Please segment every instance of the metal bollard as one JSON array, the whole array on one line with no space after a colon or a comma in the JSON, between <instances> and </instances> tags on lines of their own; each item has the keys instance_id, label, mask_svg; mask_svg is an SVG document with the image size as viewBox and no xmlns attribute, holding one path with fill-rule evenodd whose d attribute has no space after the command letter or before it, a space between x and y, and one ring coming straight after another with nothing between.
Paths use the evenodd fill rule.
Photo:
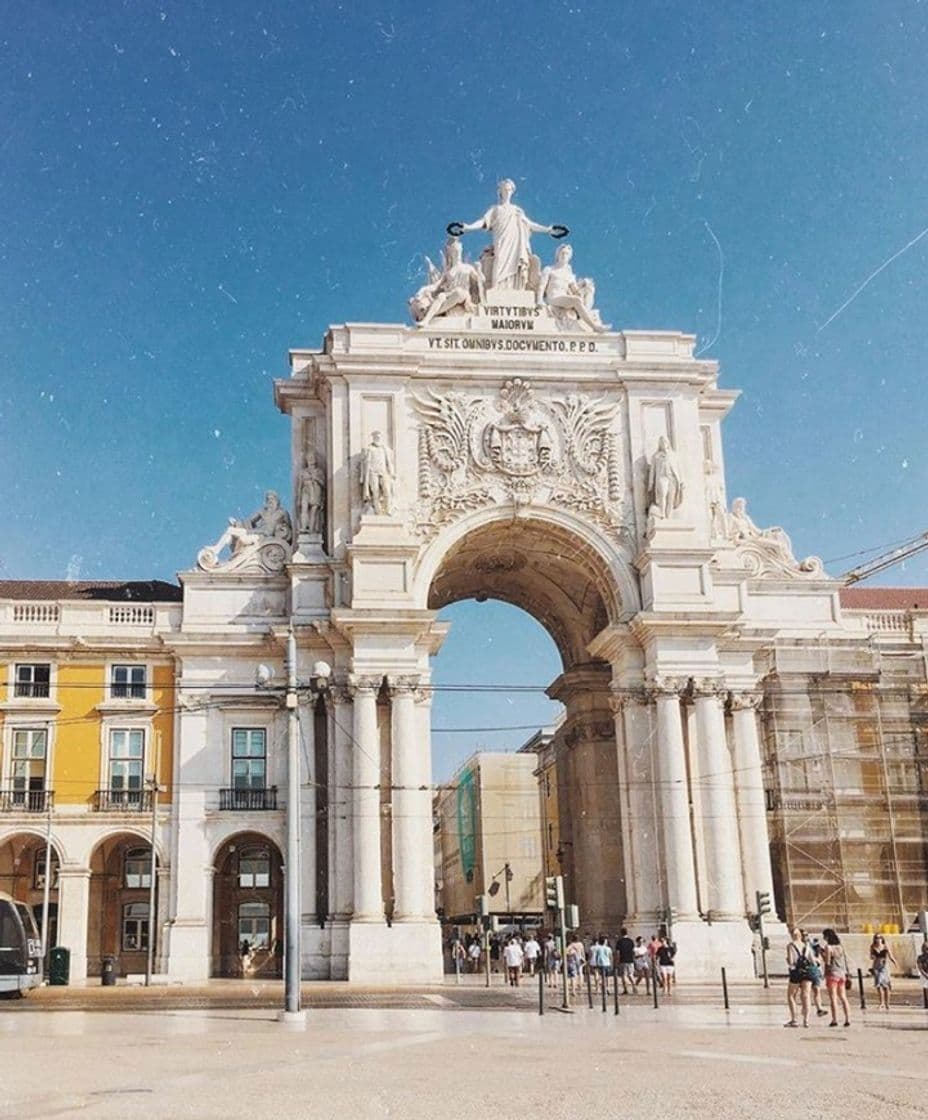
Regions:
<instances>
[{"instance_id":1,"label":"metal bollard","mask_svg":"<svg viewBox=\"0 0 928 1120\"><path fill-rule=\"evenodd\" d=\"M924 1008L928 1011L928 987L923 987L923 1000Z\"/></svg>"},{"instance_id":2,"label":"metal bollard","mask_svg":"<svg viewBox=\"0 0 928 1120\"><path fill-rule=\"evenodd\" d=\"M602 970L601 979L602 1012L607 1013L607 996L608 978L605 966Z\"/></svg>"},{"instance_id":3,"label":"metal bollard","mask_svg":"<svg viewBox=\"0 0 928 1120\"><path fill-rule=\"evenodd\" d=\"M724 1008L727 1012L730 1009L729 998L727 983L726 970L724 966L721 969L721 974L723 994Z\"/></svg>"},{"instance_id":4,"label":"metal bollard","mask_svg":"<svg viewBox=\"0 0 928 1120\"><path fill-rule=\"evenodd\" d=\"M858 967L857 971L859 992L860 1004L860 1010L866 1010L866 1003L862 970Z\"/></svg>"},{"instance_id":5,"label":"metal bollard","mask_svg":"<svg viewBox=\"0 0 928 1120\"><path fill-rule=\"evenodd\" d=\"M540 970L538 974L539 986L539 1015L543 1016L545 1012L544 1009L544 989L545 979L544 970Z\"/></svg>"},{"instance_id":6,"label":"metal bollard","mask_svg":"<svg viewBox=\"0 0 928 1120\"><path fill-rule=\"evenodd\" d=\"M652 962L652 979L653 1001L653 1005L654 1009L658 1009L659 1005L658 988L658 970L655 962Z\"/></svg>"},{"instance_id":7,"label":"metal bollard","mask_svg":"<svg viewBox=\"0 0 928 1120\"><path fill-rule=\"evenodd\" d=\"M614 969L614 1014L619 1016L620 1012L619 995L618 986L619 980L618 971Z\"/></svg>"},{"instance_id":8,"label":"metal bollard","mask_svg":"<svg viewBox=\"0 0 928 1120\"><path fill-rule=\"evenodd\" d=\"M585 969L589 1009L593 1009L592 984L592 968L588 964Z\"/></svg>"}]
</instances>

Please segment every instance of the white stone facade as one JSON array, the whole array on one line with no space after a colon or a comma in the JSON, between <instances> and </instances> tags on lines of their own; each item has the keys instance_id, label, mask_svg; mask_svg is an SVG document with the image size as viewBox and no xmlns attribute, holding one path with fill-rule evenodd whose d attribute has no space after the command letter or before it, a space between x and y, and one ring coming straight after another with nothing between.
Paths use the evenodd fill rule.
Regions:
<instances>
[{"instance_id":1,"label":"white stone facade","mask_svg":"<svg viewBox=\"0 0 928 1120\"><path fill-rule=\"evenodd\" d=\"M798 563L783 529L757 529L742 504L726 502L721 426L739 393L719 388L717 364L694 357L694 336L673 332L607 330L592 307L592 284L569 275L569 253L537 275L538 290L484 287L454 252L416 299L420 325L352 323L330 328L320 349L291 351L291 376L275 383L276 404L292 421L293 524L276 499L201 552L198 567L182 572L183 606L152 608L148 637L175 670L172 794L160 818L158 969L179 980L203 980L219 968L221 934L216 877L241 836L263 837L279 856L285 848L286 712L282 706L286 635L295 630L300 682L321 658L333 667L332 689L318 704L304 694L301 705L304 977L427 982L442 975L441 937L434 907L429 659L442 645L441 606L469 597L495 597L522 607L548 628L564 666L550 693L566 705L559 736L561 809L572 894L592 929L671 922L690 976L753 973L748 914L756 891L774 892L756 704L772 644L858 640L867 620L842 615L838 586L813 558ZM53 834L62 859L60 940L73 947L76 976L85 974L91 851L115 824L92 813L56 811ZM266 744L265 800L225 796L234 787L230 741L236 729L258 729ZM30 618L7 612L1 629L9 663L48 635L53 655L75 651L45 604ZM0 842L36 825L7 814L0 822ZM94 647L118 641L116 622L83 637ZM520 270L519 243L497 240ZM260 665L273 669L269 688L255 685ZM924 618L907 639L925 644ZM602 826L582 823L593 804ZM145 837L135 816L121 827Z\"/></svg>"}]
</instances>

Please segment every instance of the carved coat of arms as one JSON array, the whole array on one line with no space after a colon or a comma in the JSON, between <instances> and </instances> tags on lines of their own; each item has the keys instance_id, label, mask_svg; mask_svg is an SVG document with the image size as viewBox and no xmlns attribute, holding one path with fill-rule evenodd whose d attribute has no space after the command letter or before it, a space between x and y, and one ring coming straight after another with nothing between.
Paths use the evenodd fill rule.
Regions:
<instances>
[{"instance_id":1,"label":"carved coat of arms","mask_svg":"<svg viewBox=\"0 0 928 1120\"><path fill-rule=\"evenodd\" d=\"M413 397L419 418L419 498L416 529L427 537L465 511L509 500L519 504L546 501L583 512L603 528L617 534L622 530L622 485L618 438L613 426L618 403L573 395L560 399L539 399L527 381L517 378L506 382L496 398L470 397L454 392Z\"/></svg>"}]
</instances>

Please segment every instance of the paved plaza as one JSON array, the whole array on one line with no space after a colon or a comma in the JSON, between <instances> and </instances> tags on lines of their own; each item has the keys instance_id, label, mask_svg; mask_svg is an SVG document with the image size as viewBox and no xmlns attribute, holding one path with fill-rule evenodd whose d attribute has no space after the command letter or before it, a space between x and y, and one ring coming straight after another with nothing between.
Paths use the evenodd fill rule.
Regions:
<instances>
[{"instance_id":1,"label":"paved plaza","mask_svg":"<svg viewBox=\"0 0 928 1120\"><path fill-rule=\"evenodd\" d=\"M274 1011L279 985L246 994L241 985L213 985L197 990L47 989L25 1000L0 1004L0 1116L25 1120L42 1117L260 1117L355 1118L460 1116L543 1117L547 1120L628 1116L815 1117L925 1116L928 1074L924 1059L928 1015L913 984L898 991L899 1003L889 1014L854 1007L852 1028L831 1030L821 1018L807 1030L783 1030L782 984L769 993L749 984L732 988L730 1012L724 1011L717 988L687 988L656 1010L644 996L621 1001L621 1014L579 1001L570 1015L550 1007L543 1018L536 1012L537 988L484 990L470 982L427 989L354 989L344 985L308 985L306 1029L281 1026Z\"/></svg>"}]
</instances>

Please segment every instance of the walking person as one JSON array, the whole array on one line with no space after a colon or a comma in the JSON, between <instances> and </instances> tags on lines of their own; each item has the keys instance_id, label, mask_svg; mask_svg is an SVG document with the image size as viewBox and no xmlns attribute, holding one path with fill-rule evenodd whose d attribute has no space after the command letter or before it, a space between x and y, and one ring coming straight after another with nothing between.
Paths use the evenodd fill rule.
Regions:
<instances>
[{"instance_id":1,"label":"walking person","mask_svg":"<svg viewBox=\"0 0 928 1120\"><path fill-rule=\"evenodd\" d=\"M635 943L628 933L627 929L623 927L615 946L617 977L621 978L623 993L627 996L630 984L634 989L635 983Z\"/></svg>"},{"instance_id":2,"label":"walking person","mask_svg":"<svg viewBox=\"0 0 928 1120\"><path fill-rule=\"evenodd\" d=\"M817 1017L823 1017L828 1014L822 1003L822 991L825 982L824 963L823 953L818 939L808 935L807 931L803 929L801 935L811 951L812 969L812 981L811 996Z\"/></svg>"},{"instance_id":3,"label":"walking person","mask_svg":"<svg viewBox=\"0 0 928 1120\"><path fill-rule=\"evenodd\" d=\"M524 954L528 972L530 976L534 976L536 971L536 965L541 952L541 947L533 934L530 934L523 947Z\"/></svg>"},{"instance_id":4,"label":"walking person","mask_svg":"<svg viewBox=\"0 0 928 1120\"><path fill-rule=\"evenodd\" d=\"M585 957L585 948L582 942L575 935L573 939L566 947L566 962L568 985L570 995L576 994L578 982L582 985L583 968Z\"/></svg>"},{"instance_id":5,"label":"walking person","mask_svg":"<svg viewBox=\"0 0 928 1120\"><path fill-rule=\"evenodd\" d=\"M517 938L512 936L503 950L503 956L507 971L508 983L512 986L519 986L523 966L525 958L523 950Z\"/></svg>"},{"instance_id":6,"label":"walking person","mask_svg":"<svg viewBox=\"0 0 928 1120\"><path fill-rule=\"evenodd\" d=\"M874 984L879 996L880 1009L888 1012L890 1008L892 983L890 965L897 965L896 960L882 935L876 934L870 948L870 954Z\"/></svg>"},{"instance_id":7,"label":"walking person","mask_svg":"<svg viewBox=\"0 0 928 1120\"><path fill-rule=\"evenodd\" d=\"M641 936L636 938L634 949L634 991L637 995L638 987L643 978L646 988L646 995L650 995L651 971L651 963L648 948Z\"/></svg>"},{"instance_id":8,"label":"walking person","mask_svg":"<svg viewBox=\"0 0 928 1120\"><path fill-rule=\"evenodd\" d=\"M916 960L916 965L921 984L923 991L923 1001L928 1008L928 940L925 940L922 945L920 953Z\"/></svg>"},{"instance_id":9,"label":"walking person","mask_svg":"<svg viewBox=\"0 0 928 1120\"><path fill-rule=\"evenodd\" d=\"M831 1015L830 1027L838 1027L838 1008L839 1002L843 1011L843 1026L850 1027L849 1004L847 993L848 975L849 970L845 951L835 930L828 928L823 930L825 979L830 1003Z\"/></svg>"},{"instance_id":10,"label":"walking person","mask_svg":"<svg viewBox=\"0 0 928 1120\"><path fill-rule=\"evenodd\" d=\"M799 927L791 929L791 938L786 950L786 961L788 969L788 981L787 996L790 1018L783 1026L794 1028L798 1027L797 1016L797 999L801 1007L802 1027L809 1027L813 966L810 949L803 937Z\"/></svg>"},{"instance_id":11,"label":"walking person","mask_svg":"<svg viewBox=\"0 0 928 1120\"><path fill-rule=\"evenodd\" d=\"M671 996L675 980L675 959L677 948L667 935L660 938L656 953L656 962L659 969L660 983L665 996Z\"/></svg>"},{"instance_id":12,"label":"walking person","mask_svg":"<svg viewBox=\"0 0 928 1120\"><path fill-rule=\"evenodd\" d=\"M470 971L473 973L478 973L480 969L481 953L481 946L478 938L473 937L467 950L467 955L470 962Z\"/></svg>"}]
</instances>

